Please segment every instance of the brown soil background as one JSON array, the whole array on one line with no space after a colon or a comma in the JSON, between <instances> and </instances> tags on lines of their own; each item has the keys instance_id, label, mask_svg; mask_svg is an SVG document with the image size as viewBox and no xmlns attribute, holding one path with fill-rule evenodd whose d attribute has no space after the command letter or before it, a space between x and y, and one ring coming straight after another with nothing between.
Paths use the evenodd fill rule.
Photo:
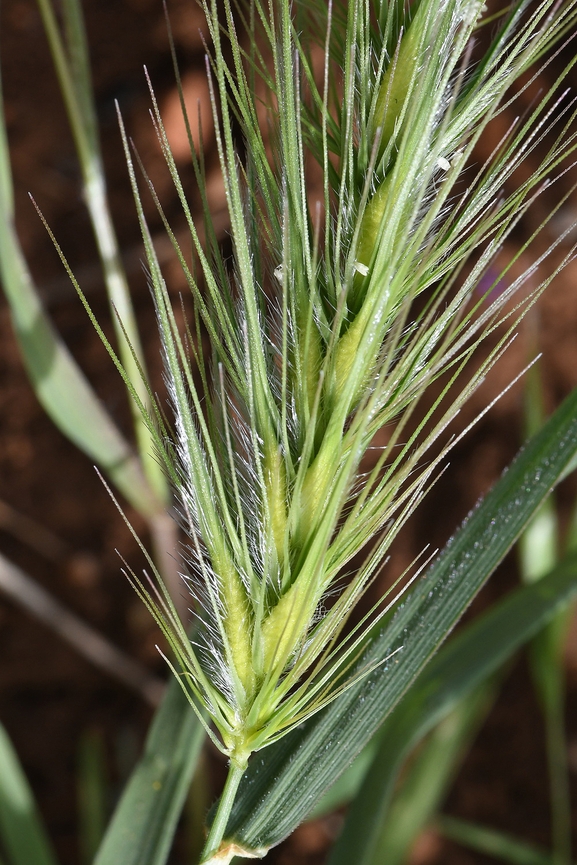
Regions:
<instances>
[{"instance_id":1,"label":"brown soil background","mask_svg":"<svg viewBox=\"0 0 577 865\"><path fill-rule=\"evenodd\" d=\"M0 500L14 511L0 520L0 551L133 657L163 676L163 665L155 649L157 631L121 575L116 548L132 563L139 564L138 552L88 460L68 443L43 413L27 381L12 332L9 313L3 301L0 310ZM115 419L128 434L129 422L122 386L65 276L56 254L26 195L33 192L102 321L110 321L89 223L80 195L78 170L38 11L32 0L4 0L0 13L2 75L15 178L18 228L32 271L54 322ZM76 767L80 738L94 731L104 742L112 803L145 735L151 712L138 697L89 665L43 626L0 596L0 718L12 737L63 865L80 862L77 838ZM153 312L140 265L142 253L113 106L118 98L130 133L134 137L170 217L180 229L182 221L148 115L149 101L142 66L147 64L193 204L198 204L184 145L162 8L159 0L86 0L85 6L102 140L115 222L125 256L153 379L160 385L160 365ZM444 810L514 833L547 847L549 837L548 795L542 724L524 660L520 658L456 780ZM454 451L448 469L394 550L390 572L400 571L425 544L442 545L479 497L499 476L522 442L522 385L515 386ZM577 264L572 264L557 278L540 303L538 321L549 411L577 384ZM205 94L201 12L191 0L171 0L170 11L187 97L192 105ZM304 826L268 858L284 865L323 862L336 824L334 819ZM458 422L465 423L522 369L529 349L525 329ZM445 841L430 831L417 842L412 865L469 865L492 861ZM571 630L567 653L569 763L574 795L577 781L577 631ZM509 557L474 605L474 612L516 584L515 556ZM62 541L56 552L37 530L35 549L13 530L14 514L31 519ZM576 219L572 204L567 205L530 252L534 258L563 226ZM545 193L537 213L524 219L512 240L523 244L558 192ZM571 480L556 495L565 520L576 491ZM222 213L222 191L216 170L211 176L210 195L215 213ZM191 861L184 830L170 861L175 865ZM167 277L176 298L183 285L178 269L167 259ZM223 769L211 754L207 764L216 796ZM523 98L526 104L555 72L549 69ZM150 203L149 212L154 232L160 228ZM210 137L210 116L202 115ZM142 522L132 513L136 526L144 533ZM208 164L216 168L213 147ZM568 189L572 173L562 183Z\"/></svg>"}]
</instances>

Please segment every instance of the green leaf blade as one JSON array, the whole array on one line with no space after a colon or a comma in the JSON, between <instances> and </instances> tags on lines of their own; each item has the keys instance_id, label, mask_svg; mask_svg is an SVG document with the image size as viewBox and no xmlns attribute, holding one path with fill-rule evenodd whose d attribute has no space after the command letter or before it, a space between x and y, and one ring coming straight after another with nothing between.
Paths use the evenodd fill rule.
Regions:
<instances>
[{"instance_id":1,"label":"green leaf blade","mask_svg":"<svg viewBox=\"0 0 577 865\"><path fill-rule=\"evenodd\" d=\"M175 829L186 798L204 738L204 728L191 708L178 681L172 680L162 703L155 716L146 741L144 754L132 774L94 861L94 865L163 865L168 857Z\"/></svg>"},{"instance_id":2,"label":"green leaf blade","mask_svg":"<svg viewBox=\"0 0 577 865\"><path fill-rule=\"evenodd\" d=\"M9 216L6 212L0 219L0 277L10 308L13 325L28 373L37 397L47 413L60 430L107 474L115 485L133 506L147 517L163 509L145 479L132 448L119 432L65 345L53 327L40 302Z\"/></svg>"},{"instance_id":3,"label":"green leaf blade","mask_svg":"<svg viewBox=\"0 0 577 865\"><path fill-rule=\"evenodd\" d=\"M355 861L360 865L372 865L382 850L377 850L382 826L386 821L392 793L402 763L414 745L465 698L471 703L471 692L487 681L525 642L531 638L572 599L577 591L577 555L568 557L539 583L517 589L464 629L448 643L422 672L408 695L387 718L379 734L381 747L364 781L330 861L331 865L340 865L350 860L351 850L355 850Z\"/></svg>"},{"instance_id":4,"label":"green leaf blade","mask_svg":"<svg viewBox=\"0 0 577 865\"><path fill-rule=\"evenodd\" d=\"M479 852L504 862L508 862L512 865L554 865L555 859L545 851L507 834L449 816L442 816L437 819L437 827L445 837Z\"/></svg>"},{"instance_id":5,"label":"green leaf blade","mask_svg":"<svg viewBox=\"0 0 577 865\"><path fill-rule=\"evenodd\" d=\"M0 724L0 843L8 858L9 865L57 865L57 861L50 845L36 808L32 793L13 747L3 726Z\"/></svg>"},{"instance_id":6,"label":"green leaf blade","mask_svg":"<svg viewBox=\"0 0 577 865\"><path fill-rule=\"evenodd\" d=\"M405 865L415 842L444 801L460 765L494 700L496 692L495 681L484 683L465 699L437 725L408 766L400 787L395 794L384 820L378 820L374 826L377 842L368 857L361 855L355 858L356 865L366 862L391 865ZM366 800L364 785L357 798L374 812L372 800ZM345 845L338 844L338 848L341 852Z\"/></svg>"}]
</instances>

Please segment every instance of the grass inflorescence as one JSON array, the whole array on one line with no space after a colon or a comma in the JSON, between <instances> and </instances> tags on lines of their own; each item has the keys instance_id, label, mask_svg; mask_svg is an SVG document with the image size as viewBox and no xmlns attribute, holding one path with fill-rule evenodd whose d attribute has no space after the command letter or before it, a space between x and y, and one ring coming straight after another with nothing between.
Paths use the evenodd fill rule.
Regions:
<instances>
[{"instance_id":1,"label":"grass inflorescence","mask_svg":"<svg viewBox=\"0 0 577 865\"><path fill-rule=\"evenodd\" d=\"M202 152L190 151L204 204L204 230L196 228L153 94L153 120L190 229L198 267L190 268L144 172L183 268L196 308L190 329L180 330L143 215L131 146L122 128L156 306L174 422L169 426L157 404L152 418L140 402L163 465L176 490L180 519L188 538L183 567L197 624L192 642L161 582L130 578L160 625L174 653L174 669L214 742L230 757L231 773L204 855L216 855L238 781L252 753L285 734L348 687L347 673L373 616L343 638L349 614L378 571L393 540L425 494L455 438L447 439L446 428L510 342L515 325L550 280L526 288L537 267L515 277L509 264L481 296L476 289L532 199L562 176L575 145L573 102L561 88L572 60L554 87L508 128L485 165L474 165L474 146L491 121L531 84L531 66L568 37L576 18L575 2L520 2L508 7L485 50L487 11L481 0L423 0L413 4L271 0L236 6L206 1L207 69L232 239L232 261L223 256L208 210ZM538 146L543 156L539 169L516 186L508 184L516 170ZM362 460L384 428L387 442L366 472ZM492 349L479 361L478 345L492 333ZM347 580L341 579L362 551L365 557ZM201 349L205 332L210 339L210 353ZM434 382L435 397L422 400Z\"/></svg>"}]
</instances>

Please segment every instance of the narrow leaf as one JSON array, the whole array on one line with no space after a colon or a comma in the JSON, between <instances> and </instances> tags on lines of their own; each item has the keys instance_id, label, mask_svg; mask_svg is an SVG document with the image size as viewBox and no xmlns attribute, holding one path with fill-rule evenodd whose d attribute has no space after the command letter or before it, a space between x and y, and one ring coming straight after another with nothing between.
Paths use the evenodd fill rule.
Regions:
<instances>
[{"instance_id":1,"label":"narrow leaf","mask_svg":"<svg viewBox=\"0 0 577 865\"><path fill-rule=\"evenodd\" d=\"M176 826L186 798L204 737L204 728L191 708L178 681L172 680L162 703L155 716L146 741L144 754L132 774L111 822L93 865L163 865L167 860Z\"/></svg>"},{"instance_id":2,"label":"narrow leaf","mask_svg":"<svg viewBox=\"0 0 577 865\"><path fill-rule=\"evenodd\" d=\"M62 10L66 34L66 43L62 36L51 0L37 0L73 135L82 174L84 197L90 218L103 270L119 352L130 380L144 404L148 406L148 399L144 358L131 297L108 204L105 178L97 131L96 111L90 77L90 65L81 4L76 0L65 0ZM166 480L155 457L152 439L146 422L133 399L129 396L140 457L146 478L160 501L167 503L169 496Z\"/></svg>"},{"instance_id":3,"label":"narrow leaf","mask_svg":"<svg viewBox=\"0 0 577 865\"><path fill-rule=\"evenodd\" d=\"M354 845L357 863L372 862L398 772L412 747L464 697L470 698L471 691L493 673L525 642L537 633L577 592L577 555L572 555L541 581L530 586L519 588L466 628L449 643L425 669L405 699L387 719L378 736L382 744L351 810L341 837L331 859L331 865L347 861L346 857Z\"/></svg>"},{"instance_id":4,"label":"narrow leaf","mask_svg":"<svg viewBox=\"0 0 577 865\"><path fill-rule=\"evenodd\" d=\"M487 855L514 865L554 865L554 858L545 851L509 835L481 826L469 822L446 816L441 816L436 822L437 827L444 836Z\"/></svg>"},{"instance_id":5,"label":"narrow leaf","mask_svg":"<svg viewBox=\"0 0 577 865\"><path fill-rule=\"evenodd\" d=\"M9 304L14 328L31 383L41 404L56 425L70 440L99 465L129 502L146 517L155 513L161 508L144 477L131 447L122 436L102 405L65 345L51 324L38 298L11 221L6 214L0 214L0 278Z\"/></svg>"},{"instance_id":6,"label":"narrow leaf","mask_svg":"<svg viewBox=\"0 0 577 865\"><path fill-rule=\"evenodd\" d=\"M56 865L56 860L37 811L30 788L13 747L3 726L0 724L0 845L8 857L9 865Z\"/></svg>"},{"instance_id":7,"label":"narrow leaf","mask_svg":"<svg viewBox=\"0 0 577 865\"><path fill-rule=\"evenodd\" d=\"M564 611L533 639L529 654L533 683L541 705L545 727L545 737L547 750L553 854L559 865L569 865L571 858L571 805L565 722L565 696L563 651L572 609ZM524 582L537 580L550 570L559 557L559 528L554 499L551 495L539 510L521 537L519 544L519 558L521 577ZM525 425L529 432L537 431L544 419L544 391L541 364L537 362L529 372L525 389ZM537 316L533 314L527 322L530 350L535 355L538 350Z\"/></svg>"},{"instance_id":8,"label":"narrow leaf","mask_svg":"<svg viewBox=\"0 0 577 865\"><path fill-rule=\"evenodd\" d=\"M396 792L385 820L380 823L378 837L373 854L367 861L380 865L385 862L389 865L404 865L414 843L441 806L463 759L470 747L496 696L495 681L485 682L463 701L445 718L437 725L410 764L401 786ZM372 802L363 798L362 790L358 797L372 810ZM355 863L363 862L363 857L357 859L355 854Z\"/></svg>"},{"instance_id":9,"label":"narrow leaf","mask_svg":"<svg viewBox=\"0 0 577 865\"><path fill-rule=\"evenodd\" d=\"M102 840L106 823L108 796L109 791L106 774L106 763L103 740L98 730L86 730L82 736L78 747L77 764L77 801L79 829L79 845L83 864L90 865Z\"/></svg>"},{"instance_id":10,"label":"narrow leaf","mask_svg":"<svg viewBox=\"0 0 577 865\"><path fill-rule=\"evenodd\" d=\"M73 358L53 327L41 304L20 246L13 222L13 194L10 163L2 101L0 92L0 281L9 304L13 325L32 385L41 404L61 431L103 469L130 503L145 516L158 512L159 505L145 480L131 448L122 436L98 399Z\"/></svg>"}]
</instances>

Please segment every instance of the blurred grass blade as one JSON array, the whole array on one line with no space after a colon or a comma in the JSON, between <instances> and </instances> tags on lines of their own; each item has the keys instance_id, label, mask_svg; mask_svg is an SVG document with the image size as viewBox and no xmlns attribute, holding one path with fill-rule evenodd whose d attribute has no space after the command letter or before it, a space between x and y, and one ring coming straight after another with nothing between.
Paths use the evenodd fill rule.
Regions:
<instances>
[{"instance_id":1,"label":"blurred grass blade","mask_svg":"<svg viewBox=\"0 0 577 865\"><path fill-rule=\"evenodd\" d=\"M72 82L76 96L79 116L87 141L88 146L93 153L99 153L99 135L96 110L92 85L89 50L81 4L75 0L63 0L60 6L66 46L68 57L68 65L72 75Z\"/></svg>"},{"instance_id":2,"label":"blurred grass blade","mask_svg":"<svg viewBox=\"0 0 577 865\"><path fill-rule=\"evenodd\" d=\"M545 851L506 834L455 818L441 815L436 822L436 826L444 836L474 850L489 856L514 865L555 865L555 859Z\"/></svg>"},{"instance_id":3,"label":"blurred grass blade","mask_svg":"<svg viewBox=\"0 0 577 865\"><path fill-rule=\"evenodd\" d=\"M565 723L565 673L563 661L563 651L572 610L565 610L534 639L530 648L530 662L533 681L544 718L549 781L553 852L557 865L571 865L571 806ZM521 537L519 544L519 561L522 580L526 583L536 581L549 571L559 557L559 528L553 496L549 495ZM545 419L543 386L541 365L538 361L528 372L525 388L525 425L527 433L532 434L541 427ZM539 348L536 313L531 313L526 323L529 333L531 355L536 356Z\"/></svg>"},{"instance_id":4,"label":"blurred grass blade","mask_svg":"<svg viewBox=\"0 0 577 865\"><path fill-rule=\"evenodd\" d=\"M376 865L385 862L389 865L404 865L414 843L443 802L460 765L493 702L496 691L495 682L484 683L437 725L410 765L401 787L395 795L390 810L381 826L372 861ZM361 791L358 800L366 803Z\"/></svg>"},{"instance_id":5,"label":"blurred grass blade","mask_svg":"<svg viewBox=\"0 0 577 865\"><path fill-rule=\"evenodd\" d=\"M0 215L0 276L10 307L13 325L30 379L40 403L57 426L70 440L99 465L123 495L138 511L146 516L156 513L160 506L143 475L136 456L99 401L65 345L54 329L44 311L36 293L11 222L4 213Z\"/></svg>"},{"instance_id":6,"label":"blurred grass blade","mask_svg":"<svg viewBox=\"0 0 577 865\"><path fill-rule=\"evenodd\" d=\"M107 820L108 787L106 775L106 759L102 737L98 730L86 730L82 736L78 747L77 770L77 788L79 823L79 840L83 862L88 865L92 862L102 840Z\"/></svg>"},{"instance_id":7,"label":"blurred grass blade","mask_svg":"<svg viewBox=\"0 0 577 865\"><path fill-rule=\"evenodd\" d=\"M523 582L528 583L538 580L552 569L558 560L558 525L553 497L549 496L543 503L521 536L518 545L521 576ZM529 437L538 433L545 421L544 398L541 365L537 360L526 373L524 391L525 434ZM528 356L530 360L538 355L539 349L536 331L537 320L535 311L531 310L524 327L529 331L529 349Z\"/></svg>"},{"instance_id":8,"label":"blurred grass blade","mask_svg":"<svg viewBox=\"0 0 577 865\"><path fill-rule=\"evenodd\" d=\"M571 861L571 850L572 828L569 769L567 761L567 740L565 728L565 671L563 653L570 618L573 608L563 611L533 640L529 655L533 681L544 718L549 782L552 838L556 865L568 865Z\"/></svg>"},{"instance_id":9,"label":"blurred grass blade","mask_svg":"<svg viewBox=\"0 0 577 865\"><path fill-rule=\"evenodd\" d=\"M112 310L112 319L123 365L142 402L148 406L148 392L141 373L145 370L144 357L132 302L108 205L105 177L97 130L97 122L91 83L88 49L81 6L76 0L67 0L61 5L66 41L62 38L52 3L48 0L37 0L44 25L73 135L82 174L84 196L89 213L103 269L107 291ZM140 457L148 480L159 499L167 503L169 496L167 483L155 455L149 430L134 400L129 396Z\"/></svg>"},{"instance_id":10,"label":"blurred grass blade","mask_svg":"<svg viewBox=\"0 0 577 865\"><path fill-rule=\"evenodd\" d=\"M143 475L137 459L130 446L122 436L96 396L80 369L48 319L36 291L16 234L13 218L13 193L3 111L0 97L0 277L10 308L12 321L28 373L38 399L52 420L67 437L97 463L131 504L145 516L155 514L161 506Z\"/></svg>"},{"instance_id":11,"label":"blurred grass blade","mask_svg":"<svg viewBox=\"0 0 577 865\"><path fill-rule=\"evenodd\" d=\"M34 803L33 796L12 745L4 728L0 724L0 846L8 858L7 865L58 865L54 855Z\"/></svg>"},{"instance_id":12,"label":"blurred grass blade","mask_svg":"<svg viewBox=\"0 0 577 865\"><path fill-rule=\"evenodd\" d=\"M356 673L372 669L330 706L283 739L252 758L227 825L226 838L245 849L261 851L281 841L305 818L316 802L364 746L409 687L529 521L574 456L577 445L577 392L570 395L541 431L528 444L403 603L390 623L378 629L357 662ZM540 602L547 597L547 588L541 582L532 588Z\"/></svg>"},{"instance_id":13,"label":"blurred grass blade","mask_svg":"<svg viewBox=\"0 0 577 865\"><path fill-rule=\"evenodd\" d=\"M6 214L12 219L14 208L13 189L7 132L4 116L2 80L0 75L0 213Z\"/></svg>"},{"instance_id":14,"label":"blurred grass blade","mask_svg":"<svg viewBox=\"0 0 577 865\"><path fill-rule=\"evenodd\" d=\"M577 593L577 555L573 554L539 583L517 589L463 630L443 648L422 673L405 699L388 718L379 734L381 746L350 811L342 834L333 852L330 862L335 865L350 861L351 849L355 852L355 863L372 863L399 770L413 746L463 698L470 700L470 692L495 671L565 605Z\"/></svg>"},{"instance_id":15,"label":"blurred grass blade","mask_svg":"<svg viewBox=\"0 0 577 865\"><path fill-rule=\"evenodd\" d=\"M168 857L176 825L184 805L204 737L204 728L192 710L177 679L172 679L168 687L166 695L155 716L146 741L144 753L131 776L94 861L94 865L163 865Z\"/></svg>"},{"instance_id":16,"label":"blurred grass blade","mask_svg":"<svg viewBox=\"0 0 577 865\"><path fill-rule=\"evenodd\" d=\"M211 804L211 797L210 768L208 764L207 756L204 751L200 755L190 788L184 811L184 829L186 841L186 849L189 857L188 861L192 863L198 861L205 842L205 833L204 829L205 819Z\"/></svg>"}]
</instances>

